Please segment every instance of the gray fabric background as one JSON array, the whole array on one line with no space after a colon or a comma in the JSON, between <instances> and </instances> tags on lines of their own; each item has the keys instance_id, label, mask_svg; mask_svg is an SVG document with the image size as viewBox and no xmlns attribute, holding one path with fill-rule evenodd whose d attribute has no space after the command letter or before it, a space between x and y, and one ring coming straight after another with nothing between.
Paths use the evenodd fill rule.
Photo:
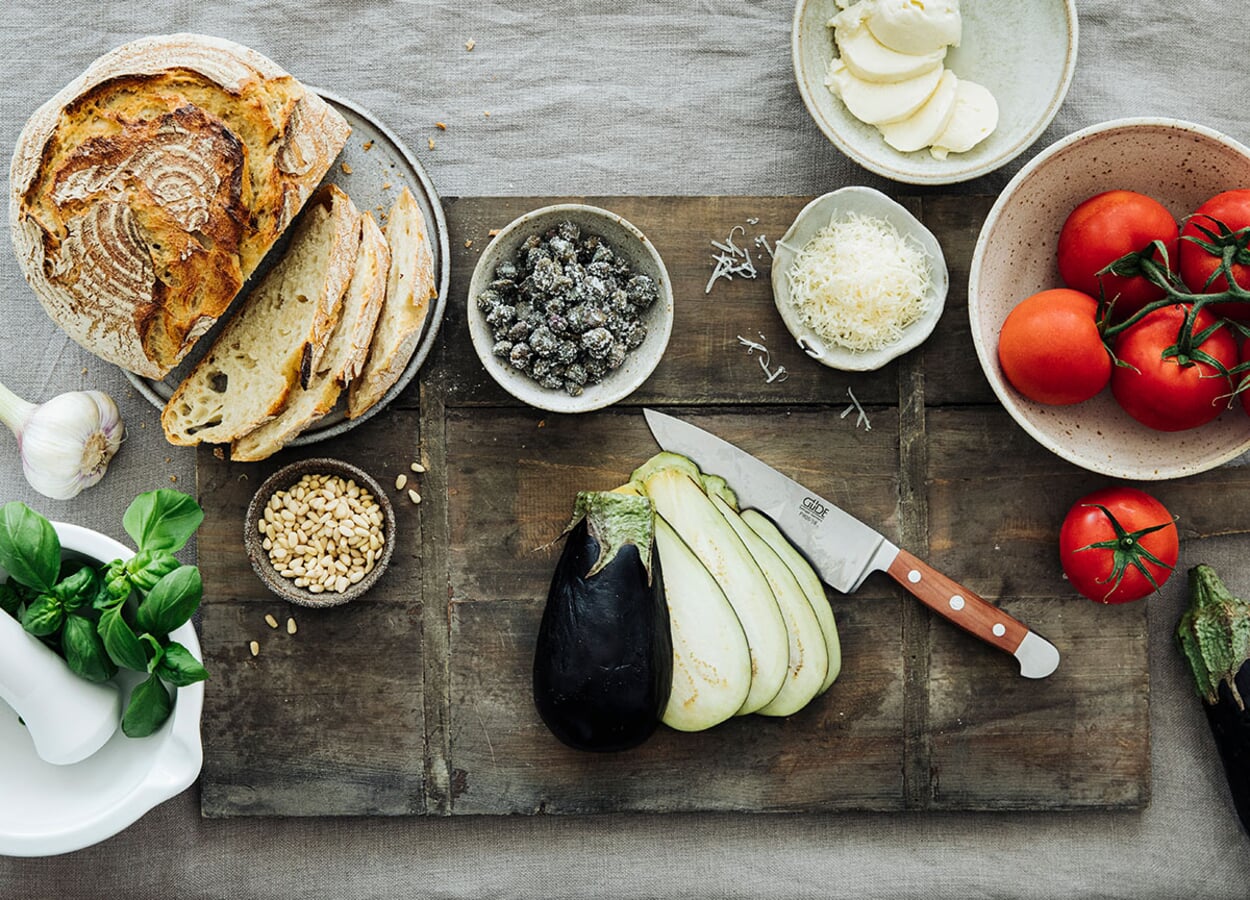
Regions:
<instances>
[{"instance_id":1,"label":"gray fabric background","mask_svg":"<svg viewBox=\"0 0 1250 900\"><path fill-rule=\"evenodd\" d=\"M1174 584L1150 602L1154 802L1142 813L955 815L710 816L363 820L201 820L195 788L156 809L124 833L84 852L43 860L0 859L0 897L309 897L465 896L920 897L1248 897L1250 853L1235 820L1209 736L1169 639L1183 592ZM882 182L840 157L812 124L793 85L789 51L791 1L677 0L673 2L436 2L153 0L144 3L6 0L0 23L0 150L11 147L28 114L102 52L143 34L188 30L223 35L262 51L303 79L366 105L415 149L441 194L811 194L858 182L905 194L917 189ZM1186 5L1079 0L1081 39L1078 69L1065 105L1040 142L1006 170L948 191L994 193L1034 152L1075 129L1114 117L1155 114L1191 119L1250 142L1243 61L1250 41L1236 20L1246 1L1194 0ZM84 353L52 327L19 275L11 254L0 251L0 381L33 400L78 387L104 388L120 401L131 435L103 484L71 502L48 502L25 486L11 437L0 433L0 500L23 499L53 518L66 518L123 538L118 513L133 494L168 483L193 486L193 453L164 444L155 411L133 392L121 374ZM1185 565L1204 559L1220 567L1234 588L1250 592L1244 545L1225 539L1183 548ZM1009 12L1019 0L984 0Z\"/></svg>"}]
</instances>

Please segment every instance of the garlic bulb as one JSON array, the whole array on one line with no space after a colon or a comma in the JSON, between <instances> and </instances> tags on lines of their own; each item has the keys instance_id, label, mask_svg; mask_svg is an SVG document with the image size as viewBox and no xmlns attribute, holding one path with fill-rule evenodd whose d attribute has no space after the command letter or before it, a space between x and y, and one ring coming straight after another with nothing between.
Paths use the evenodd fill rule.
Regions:
<instances>
[{"instance_id":1,"label":"garlic bulb","mask_svg":"<svg viewBox=\"0 0 1250 900\"><path fill-rule=\"evenodd\" d=\"M52 499L69 499L101 479L124 437L124 426L116 405L110 396L100 391L74 391L61 394L42 404L34 404L22 399L0 384L0 419L17 437L25 478L36 491Z\"/></svg>"}]
</instances>

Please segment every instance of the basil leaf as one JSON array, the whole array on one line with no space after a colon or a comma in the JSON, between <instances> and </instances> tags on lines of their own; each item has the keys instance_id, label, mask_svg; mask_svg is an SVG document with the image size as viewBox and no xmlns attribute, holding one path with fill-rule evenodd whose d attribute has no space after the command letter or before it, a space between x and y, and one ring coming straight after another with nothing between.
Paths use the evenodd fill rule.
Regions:
<instances>
[{"instance_id":1,"label":"basil leaf","mask_svg":"<svg viewBox=\"0 0 1250 900\"><path fill-rule=\"evenodd\" d=\"M114 562L103 572L100 585L93 603L94 609L103 610L121 605L130 595L132 587L124 565L119 562Z\"/></svg>"},{"instance_id":2,"label":"basil leaf","mask_svg":"<svg viewBox=\"0 0 1250 900\"><path fill-rule=\"evenodd\" d=\"M172 702L167 689L155 674L134 688L122 720L122 729L124 734L132 738L151 736L166 720L172 711Z\"/></svg>"},{"instance_id":3,"label":"basil leaf","mask_svg":"<svg viewBox=\"0 0 1250 900\"><path fill-rule=\"evenodd\" d=\"M0 610L16 618L19 614L19 609L22 605L23 599L11 582L6 582L0 585Z\"/></svg>"},{"instance_id":4,"label":"basil leaf","mask_svg":"<svg viewBox=\"0 0 1250 900\"><path fill-rule=\"evenodd\" d=\"M26 631L36 636L45 637L53 634L62 626L65 616L64 608L59 598L49 594L43 594L27 608L22 617L22 625Z\"/></svg>"},{"instance_id":5,"label":"basil leaf","mask_svg":"<svg viewBox=\"0 0 1250 900\"><path fill-rule=\"evenodd\" d=\"M142 672L147 670L147 656L139 639L129 624L123 619L120 605L102 611L97 628L109 656L118 666Z\"/></svg>"},{"instance_id":6,"label":"basil leaf","mask_svg":"<svg viewBox=\"0 0 1250 900\"><path fill-rule=\"evenodd\" d=\"M139 628L155 635L166 635L189 620L200 603L203 591L201 576L197 566L181 566L160 579L140 604L136 614L136 622Z\"/></svg>"},{"instance_id":7,"label":"basil leaf","mask_svg":"<svg viewBox=\"0 0 1250 900\"><path fill-rule=\"evenodd\" d=\"M94 622L82 615L73 614L66 617L61 638L61 645L67 663L72 671L89 681L102 682L107 680L117 673L118 668L109 657Z\"/></svg>"},{"instance_id":8,"label":"basil leaf","mask_svg":"<svg viewBox=\"0 0 1250 900\"><path fill-rule=\"evenodd\" d=\"M61 550L59 540L53 527L49 521L19 501L11 501L0 508L0 566L7 570L11 578L42 593L48 593L57 582L61 564Z\"/></svg>"},{"instance_id":9,"label":"basil leaf","mask_svg":"<svg viewBox=\"0 0 1250 900\"><path fill-rule=\"evenodd\" d=\"M207 671L186 647L176 642L172 642L164 648L164 652L154 672L164 681L176 687L181 687L205 680L209 677Z\"/></svg>"},{"instance_id":10,"label":"basil leaf","mask_svg":"<svg viewBox=\"0 0 1250 900\"><path fill-rule=\"evenodd\" d=\"M70 610L76 609L93 601L98 591L99 578L93 567L85 565L76 572L58 582L53 589L52 593L61 600L65 609Z\"/></svg>"},{"instance_id":11,"label":"basil leaf","mask_svg":"<svg viewBox=\"0 0 1250 900\"><path fill-rule=\"evenodd\" d=\"M172 489L160 489L138 495L123 515L123 526L140 550L167 550L173 552L182 548L202 522L204 513L193 497Z\"/></svg>"},{"instance_id":12,"label":"basil leaf","mask_svg":"<svg viewBox=\"0 0 1250 900\"><path fill-rule=\"evenodd\" d=\"M178 568L180 563L170 550L142 550L126 563L125 570L132 586L146 595L161 578Z\"/></svg>"}]
</instances>

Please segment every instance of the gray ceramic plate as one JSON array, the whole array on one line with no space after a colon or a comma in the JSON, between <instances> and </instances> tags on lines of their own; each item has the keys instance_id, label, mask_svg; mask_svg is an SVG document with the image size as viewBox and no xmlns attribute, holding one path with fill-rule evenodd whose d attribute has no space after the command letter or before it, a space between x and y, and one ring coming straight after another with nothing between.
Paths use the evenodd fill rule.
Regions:
<instances>
[{"instance_id":1,"label":"gray ceramic plate","mask_svg":"<svg viewBox=\"0 0 1250 900\"><path fill-rule=\"evenodd\" d=\"M409 186L430 226L438 294L418 345L399 380L374 407L356 419L347 419L343 402L287 446L307 445L333 437L356 427L391 403L413 378L431 350L445 311L450 273L447 225L441 203L428 175L403 142L364 108L324 90L314 89L345 117L353 132L324 180L342 188L362 211L372 211L384 226L379 214L388 210L404 185ZM163 380L157 381L126 372L128 380L155 406L160 410L195 363L212 344L215 328L180 365ZM254 283L280 255L285 244L279 241L252 277Z\"/></svg>"},{"instance_id":2,"label":"gray ceramic plate","mask_svg":"<svg viewBox=\"0 0 1250 900\"><path fill-rule=\"evenodd\" d=\"M963 33L961 45L950 50L944 63L958 76L982 84L994 94L1001 112L997 130L973 149L938 161L925 150L903 154L887 145L877 129L854 118L824 84L828 67L835 54L829 21L839 10L835 0L797 0L792 26L792 55L797 85L807 108L822 131L838 149L868 170L897 181L916 184L946 184L966 181L995 170L1022 153L1041 135L1064 101L1077 62L1078 28L1075 0L1030 0L1008 4L998 0L966 0L962 3Z\"/></svg>"}]
</instances>

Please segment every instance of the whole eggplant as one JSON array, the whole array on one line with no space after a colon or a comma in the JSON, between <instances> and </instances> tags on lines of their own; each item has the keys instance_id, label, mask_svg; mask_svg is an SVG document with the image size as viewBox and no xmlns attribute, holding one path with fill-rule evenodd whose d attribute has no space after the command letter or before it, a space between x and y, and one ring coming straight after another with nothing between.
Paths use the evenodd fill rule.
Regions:
<instances>
[{"instance_id":1,"label":"whole eggplant","mask_svg":"<svg viewBox=\"0 0 1250 900\"><path fill-rule=\"evenodd\" d=\"M1190 601L1177 626L1176 639L1193 675L1225 772L1236 811L1244 829L1250 834L1250 712L1246 707L1246 699L1250 697L1250 603L1232 595L1211 567L1199 564L1189 570Z\"/></svg>"},{"instance_id":2,"label":"whole eggplant","mask_svg":"<svg viewBox=\"0 0 1250 900\"><path fill-rule=\"evenodd\" d=\"M673 654L660 560L653 547L654 511L648 498L608 492L580 492L566 542L554 572L537 639L533 675L534 700L540 716L556 737L568 746L586 751L619 751L639 745L656 730L671 691Z\"/></svg>"}]
</instances>

